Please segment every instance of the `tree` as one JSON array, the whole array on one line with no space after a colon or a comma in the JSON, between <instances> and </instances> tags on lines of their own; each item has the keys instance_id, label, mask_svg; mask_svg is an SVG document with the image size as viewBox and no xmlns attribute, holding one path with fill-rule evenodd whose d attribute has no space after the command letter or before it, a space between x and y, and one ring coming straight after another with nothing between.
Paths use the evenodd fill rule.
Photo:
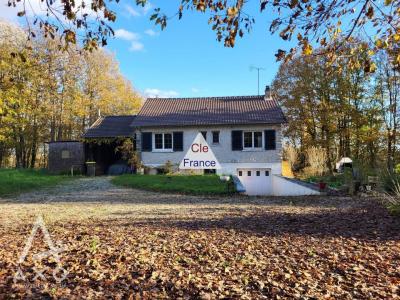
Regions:
<instances>
[{"instance_id":1,"label":"tree","mask_svg":"<svg viewBox=\"0 0 400 300\"><path fill-rule=\"evenodd\" d=\"M133 114L139 110L141 103L141 98L134 90L130 82L121 75L117 61L111 54L102 50L95 50L91 56L77 51L63 51L59 49L58 42L42 36L30 42L29 47L25 47L25 33L19 28L0 21L0 161L0 165L10 157L11 153L15 153L15 166L24 168L37 166L37 159L45 154L44 142L50 141L79 139L83 133L94 121L98 116L99 109L103 114Z\"/></svg>"},{"instance_id":2,"label":"tree","mask_svg":"<svg viewBox=\"0 0 400 300\"><path fill-rule=\"evenodd\" d=\"M396 150L398 130L399 128L399 121L398 117L400 106L400 70L393 63L393 58L387 53L381 52L378 58L379 69L375 77L375 96L380 104L382 109L382 116L384 120L386 133L387 149L386 153L388 170L392 172L394 168L394 159Z\"/></svg>"},{"instance_id":3,"label":"tree","mask_svg":"<svg viewBox=\"0 0 400 300\"><path fill-rule=\"evenodd\" d=\"M284 133L290 143L298 148L304 164L307 151L312 147L319 147L324 153L328 170L333 171L334 162L345 156L351 156L354 160L368 163L371 167L376 164L382 139L382 106L373 93L369 92L374 90L375 84L370 75L359 64L357 68L346 63L332 67L327 66L325 56L298 56L290 62L281 65L278 73L273 83L273 92L280 101L285 110L286 115L289 121ZM363 56L368 54L360 52L352 55ZM351 47L346 47L348 54L352 52Z\"/></svg>"},{"instance_id":4,"label":"tree","mask_svg":"<svg viewBox=\"0 0 400 300\"><path fill-rule=\"evenodd\" d=\"M325 48L322 53L327 56L329 64L340 58L344 40L354 49L364 48L365 44L359 45L354 37L364 36L370 38L375 49L389 49L396 52L395 63L400 64L399 44L400 40L400 0L313 0L260 0L260 11L268 13L272 20L268 30L272 33L278 33L283 40L296 40L296 46L287 51L279 49L276 55L277 59L287 61L300 53L307 55L313 54L313 46L318 45ZM63 1L61 7L57 1L42 1L46 15L36 13L29 10L31 0L8 0L9 6L19 7L18 16L25 17L29 28L30 37L37 36L28 17L27 13L35 15L33 24L38 24L44 35L54 38L60 36L65 43L59 44L64 48L81 40L86 50L94 50L99 44L105 46L109 37L114 34L113 30L110 24L116 20L116 13L109 8L109 4L114 1L92 1L90 7L83 1ZM255 22L254 17L245 11L251 1L237 0L226 1L218 0L181 0L177 10L170 18L160 8L156 8L150 18L163 29L167 26L168 21L174 17L182 18L185 11L192 10L210 14L209 23L215 32L218 41L224 41L225 46L233 47L238 36L242 37L246 32L250 32ZM365 56L364 67L370 71L374 69L369 58ZM150 0L136 0L137 5L145 6ZM355 64L359 63L354 59L350 58L348 63Z\"/></svg>"}]
</instances>

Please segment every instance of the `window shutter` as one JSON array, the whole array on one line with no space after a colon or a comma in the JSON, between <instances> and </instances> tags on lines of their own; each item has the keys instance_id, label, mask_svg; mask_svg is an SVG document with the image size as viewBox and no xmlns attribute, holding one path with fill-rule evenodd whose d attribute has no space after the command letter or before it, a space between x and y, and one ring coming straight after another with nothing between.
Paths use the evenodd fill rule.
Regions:
<instances>
[{"instance_id":1,"label":"window shutter","mask_svg":"<svg viewBox=\"0 0 400 300\"><path fill-rule=\"evenodd\" d=\"M183 151L183 132L173 132L173 151Z\"/></svg>"},{"instance_id":2,"label":"window shutter","mask_svg":"<svg viewBox=\"0 0 400 300\"><path fill-rule=\"evenodd\" d=\"M152 133L150 132L142 132L141 148L143 152L151 152L152 150Z\"/></svg>"},{"instance_id":3,"label":"window shutter","mask_svg":"<svg viewBox=\"0 0 400 300\"><path fill-rule=\"evenodd\" d=\"M233 131L232 132L232 151L239 151L243 150L243 143L242 141L243 131L239 130L235 130Z\"/></svg>"},{"instance_id":4,"label":"window shutter","mask_svg":"<svg viewBox=\"0 0 400 300\"><path fill-rule=\"evenodd\" d=\"M275 150L276 148L276 134L275 130L265 130L264 135L265 140L264 145L265 143L265 150Z\"/></svg>"}]
</instances>

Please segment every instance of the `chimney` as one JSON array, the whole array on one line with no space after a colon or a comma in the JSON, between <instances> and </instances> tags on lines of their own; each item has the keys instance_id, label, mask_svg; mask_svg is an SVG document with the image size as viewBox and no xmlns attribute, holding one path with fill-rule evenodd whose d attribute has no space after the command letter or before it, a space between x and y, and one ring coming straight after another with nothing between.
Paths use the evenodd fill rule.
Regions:
<instances>
[{"instance_id":1,"label":"chimney","mask_svg":"<svg viewBox=\"0 0 400 300\"><path fill-rule=\"evenodd\" d=\"M265 100L271 100L272 98L271 89L269 85L266 85L265 90Z\"/></svg>"}]
</instances>

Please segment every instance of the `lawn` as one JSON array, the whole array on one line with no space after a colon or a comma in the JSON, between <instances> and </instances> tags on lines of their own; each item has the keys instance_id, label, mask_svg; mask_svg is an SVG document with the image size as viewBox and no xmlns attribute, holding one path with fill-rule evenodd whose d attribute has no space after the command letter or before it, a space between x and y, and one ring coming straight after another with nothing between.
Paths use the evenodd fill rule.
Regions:
<instances>
[{"instance_id":1,"label":"lawn","mask_svg":"<svg viewBox=\"0 0 400 300\"><path fill-rule=\"evenodd\" d=\"M0 197L10 195L17 194L35 189L36 189L54 186L70 178L66 176L62 176L48 175L45 171L41 170L28 170L4 169L0 169Z\"/></svg>"},{"instance_id":2,"label":"lawn","mask_svg":"<svg viewBox=\"0 0 400 300\"><path fill-rule=\"evenodd\" d=\"M305 181L309 182L310 183L317 183L322 181L323 182L327 183L328 186L332 188L339 188L345 184L345 175L343 174L338 174L336 175L316 176L312 176L305 179Z\"/></svg>"},{"instance_id":3,"label":"lawn","mask_svg":"<svg viewBox=\"0 0 400 300\"><path fill-rule=\"evenodd\" d=\"M170 176L166 175L123 175L113 179L113 183L117 185L127 187L162 192L176 192L186 194L202 195L219 194L217 195L227 194L227 183L221 181L217 175L191 175L187 176L181 175L174 175Z\"/></svg>"}]
</instances>

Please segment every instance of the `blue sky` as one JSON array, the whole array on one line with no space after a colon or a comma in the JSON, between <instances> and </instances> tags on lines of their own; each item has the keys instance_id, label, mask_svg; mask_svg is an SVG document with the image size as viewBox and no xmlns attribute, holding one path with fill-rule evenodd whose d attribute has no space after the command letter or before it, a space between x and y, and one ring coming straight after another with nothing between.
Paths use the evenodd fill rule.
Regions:
<instances>
[{"instance_id":1,"label":"blue sky","mask_svg":"<svg viewBox=\"0 0 400 300\"><path fill-rule=\"evenodd\" d=\"M256 23L251 33L243 38L238 40L234 48L225 48L222 43L216 41L215 34L207 23L209 15L196 12L186 12L182 20L175 19L171 20L163 32L148 20L153 8L142 9L134 5L131 1L123 0L116 6L117 20L113 27L116 31L116 38L109 41L108 49L114 53L119 61L123 74L128 77L140 92L153 94L158 92L162 96L176 96L181 97L239 95L257 94L257 71L250 71L250 65L264 67L265 71L260 71L260 89L262 94L265 85L271 83L279 66L274 55L278 48L288 48L289 44L281 41L279 37L270 35L268 31L268 25L265 15L260 15L258 1L253 1L247 5L247 11L256 17ZM168 1L168 5L162 7L164 11L173 14L177 9L179 1ZM159 4L153 2L152 7Z\"/></svg>"},{"instance_id":2,"label":"blue sky","mask_svg":"<svg viewBox=\"0 0 400 300\"><path fill-rule=\"evenodd\" d=\"M153 0L147 8L136 7L134 0L122 0L117 4L113 4L112 8L117 14L117 21L111 24L116 33L115 38L109 40L107 49L116 55L122 72L139 92L153 96L188 97L207 96L244 95L257 94L257 72L249 70L251 65L261 67L266 70L260 72L260 92L262 93L265 85L271 83L279 66L274 55L279 48L288 49L290 44L281 40L278 36L272 36L268 31L269 24L266 13L260 15L259 8L259 1L248 1L245 11L255 17L256 23L251 33L243 38L238 39L234 48L225 48L222 43L217 42L215 34L207 23L209 15L196 12L186 11L181 21L176 18L170 21L166 29L162 31L149 20L154 8L161 6L162 10L172 15L177 11L180 1L176 0L162 1ZM6 8L0 10L0 17L16 21L16 11ZM7 0L0 0L0 4L6 5ZM32 4L36 1L39 8L40 0L31 0Z\"/></svg>"}]
</instances>

